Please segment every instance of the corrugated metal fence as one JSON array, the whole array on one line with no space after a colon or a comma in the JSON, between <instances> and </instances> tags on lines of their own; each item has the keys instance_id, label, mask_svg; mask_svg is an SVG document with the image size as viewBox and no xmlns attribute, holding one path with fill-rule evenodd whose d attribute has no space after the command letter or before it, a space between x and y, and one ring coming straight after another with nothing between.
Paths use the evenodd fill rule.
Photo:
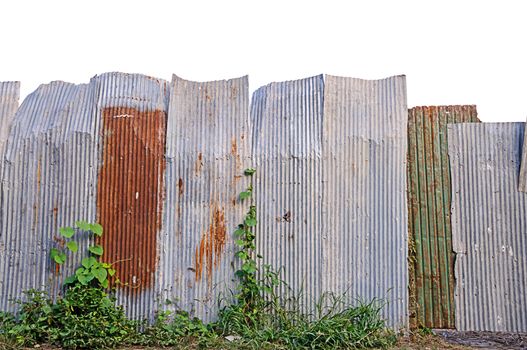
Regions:
<instances>
[{"instance_id":1,"label":"corrugated metal fence","mask_svg":"<svg viewBox=\"0 0 527 350\"><path fill-rule=\"evenodd\" d=\"M527 326L527 194L517 190L522 145L525 127L523 123L487 123L485 124L465 124L449 125L448 130L449 153L452 171L452 223L453 247L456 254L455 273L456 280L455 301L456 329L461 330L527 332Z\"/></svg>"},{"instance_id":2,"label":"corrugated metal fence","mask_svg":"<svg viewBox=\"0 0 527 350\"><path fill-rule=\"evenodd\" d=\"M479 122L475 106L432 106L430 107L416 107L409 110L408 129L408 162L407 173L409 226L410 312L410 323L412 327L422 326L430 328L454 328L454 287L455 283L453 271L454 257L452 249L451 219L450 215L451 197L451 186L448 156L447 131L447 123Z\"/></svg>"},{"instance_id":3,"label":"corrugated metal fence","mask_svg":"<svg viewBox=\"0 0 527 350\"><path fill-rule=\"evenodd\" d=\"M0 149L2 153L0 195L0 309L9 310L15 306L8 301L30 288L45 288L54 295L60 293L64 277L72 273L83 257L80 253L59 269L49 258L49 248L65 245L57 230L80 219L102 222L106 233L100 240L107 260L115 262L120 279L127 285L118 288L117 298L132 318L151 317L157 309L184 309L208 322L216 317L220 300L230 301L237 282L233 275L237 267L233 234L248 208L237 196L249 183L242 170L255 165L254 192L258 210L257 245L266 262L282 270L284 278L308 311L326 291L349 296L348 300L380 298L388 302L382 312L393 328L408 326L408 234L410 230L411 289L417 324L433 327L453 327L453 290L455 284L455 323L458 330L526 330L525 197L517 191L522 124L461 125L448 127L453 187L452 241L457 257L453 280L450 234L450 181L446 153L445 124L477 120L475 107L414 108L407 114L405 77L370 80L324 76L267 85L255 91L249 114L248 77L205 83L190 82L174 76L171 82L135 74L109 73L94 77L89 84L75 85L57 81L40 87L17 108L19 83L0 83ZM90 238L80 240L80 251L86 251Z\"/></svg>"},{"instance_id":4,"label":"corrugated metal fence","mask_svg":"<svg viewBox=\"0 0 527 350\"><path fill-rule=\"evenodd\" d=\"M258 169L255 188L260 223L257 232L260 253L266 257L266 262L283 269L286 281L293 290L303 292L301 302L309 309L325 291L348 295L348 300L380 298L388 302L383 312L393 327L407 326L407 262L406 155L406 129L407 115L405 78L401 76L375 81L327 76L319 76L303 80L271 84L256 91L253 97L252 118L254 126L253 153L255 164Z\"/></svg>"},{"instance_id":5,"label":"corrugated metal fence","mask_svg":"<svg viewBox=\"0 0 527 350\"><path fill-rule=\"evenodd\" d=\"M109 73L94 77L89 84L78 85L56 82L39 87L20 107L8 139L2 175L0 269L5 277L0 283L1 309L12 309L9 299L20 296L23 290L45 287L53 294L59 293L64 277L72 273L82 257L82 253L59 269L49 258L49 248L65 244L58 234L59 226L73 225L76 220L100 221L106 231L101 240L107 261L115 262L123 287L118 288L117 298L132 318L151 317L158 308L182 308L207 321L215 318L220 298L230 299L236 285L234 273L237 268L233 232L248 208L237 196L249 184L242 171L251 164L251 147L258 170L254 185L260 223L258 247L269 262L282 269L292 288L304 291L306 308L324 292L346 293L351 298L387 298L386 315L394 327L407 326L406 213L405 198L406 92L404 76L375 81L320 76L294 82L272 84L255 93L250 127L247 77L225 81L197 83L174 77L172 83L135 74ZM89 242L82 238L80 248L84 252Z\"/></svg>"}]
</instances>

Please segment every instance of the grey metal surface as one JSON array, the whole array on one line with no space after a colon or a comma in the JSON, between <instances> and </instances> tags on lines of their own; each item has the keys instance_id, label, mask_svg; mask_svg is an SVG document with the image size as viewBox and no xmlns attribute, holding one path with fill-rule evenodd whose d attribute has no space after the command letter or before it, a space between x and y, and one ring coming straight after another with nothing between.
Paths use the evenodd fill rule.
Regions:
<instances>
[{"instance_id":1,"label":"grey metal surface","mask_svg":"<svg viewBox=\"0 0 527 350\"><path fill-rule=\"evenodd\" d=\"M96 120L93 113L94 91L90 85L77 85L61 82L53 82L42 86L27 97L17 112L7 141L1 182L0 252L0 309L12 309L11 298L22 297L22 291L32 288L43 288L55 295L59 290L65 275L71 274L82 256L71 259L60 269L49 258L49 248L62 244L57 229L62 226L73 225L76 220L82 219L94 221L95 217L95 200L97 160L97 143ZM87 239L80 239L80 250L86 249Z\"/></svg>"},{"instance_id":2,"label":"grey metal surface","mask_svg":"<svg viewBox=\"0 0 527 350\"><path fill-rule=\"evenodd\" d=\"M322 248L321 243L323 212L322 153L322 141L324 86L323 75L305 79L268 84L254 92L251 104L251 114L253 125L253 159L257 172L255 176L255 196L258 218L258 224L256 228L256 239L258 251L263 257L263 263L272 265L276 269L281 269L282 277L295 296L300 296L301 308L305 311L311 311L321 295L322 273ZM287 288L282 288L281 294L288 292Z\"/></svg>"},{"instance_id":3,"label":"grey metal surface","mask_svg":"<svg viewBox=\"0 0 527 350\"><path fill-rule=\"evenodd\" d=\"M312 309L324 291L347 295L348 301L382 299L387 302L382 314L394 328L406 327L408 323L408 306L406 174L407 116L405 78L401 76L375 81L327 76L320 76L302 80L271 84L256 91L253 97L251 112L254 126L253 145L254 162L257 168L256 188L259 224L257 231L259 252L265 256L266 262L283 269L284 278L295 293L302 293L301 301L305 309Z\"/></svg>"},{"instance_id":4,"label":"grey metal surface","mask_svg":"<svg viewBox=\"0 0 527 350\"><path fill-rule=\"evenodd\" d=\"M18 108L19 104L20 86L20 82L0 82L0 177L2 172L3 161L4 151L6 141L10 131L14 116Z\"/></svg>"},{"instance_id":5,"label":"grey metal surface","mask_svg":"<svg viewBox=\"0 0 527 350\"><path fill-rule=\"evenodd\" d=\"M527 143L524 137L522 144L523 142L521 161L519 176L518 181L518 190L522 192L527 192Z\"/></svg>"},{"instance_id":6,"label":"grey metal surface","mask_svg":"<svg viewBox=\"0 0 527 350\"><path fill-rule=\"evenodd\" d=\"M453 248L456 255L455 265L456 287L455 292L456 318L456 328L461 331L494 331L527 332L527 254L527 194L517 190L522 144L524 136L524 123L485 123L483 124L457 124L448 126L448 141L452 180L452 222Z\"/></svg>"},{"instance_id":7,"label":"grey metal surface","mask_svg":"<svg viewBox=\"0 0 527 350\"><path fill-rule=\"evenodd\" d=\"M239 249L234 245L233 232L242 221L248 205L240 202L238 194L248 186L248 179L243 176L243 170L249 165L250 139L248 113L248 77L210 82L192 82L174 76L172 81L167 129L167 139L166 196L162 234L159 240L160 258L156 286L159 298L167 309L181 308L206 321L216 319L218 309L218 301L223 298L229 300L236 287L234 274L237 268L237 261L233 254Z\"/></svg>"},{"instance_id":8,"label":"grey metal surface","mask_svg":"<svg viewBox=\"0 0 527 350\"><path fill-rule=\"evenodd\" d=\"M404 76L397 76L379 80L367 80L326 76L324 99L323 155L324 161L324 184L322 246L322 289L342 293L346 292L350 297L368 300L378 297L387 303L383 310L383 315L395 329L408 326L408 276L407 253L408 222L406 188L407 124L406 80Z\"/></svg>"}]
</instances>

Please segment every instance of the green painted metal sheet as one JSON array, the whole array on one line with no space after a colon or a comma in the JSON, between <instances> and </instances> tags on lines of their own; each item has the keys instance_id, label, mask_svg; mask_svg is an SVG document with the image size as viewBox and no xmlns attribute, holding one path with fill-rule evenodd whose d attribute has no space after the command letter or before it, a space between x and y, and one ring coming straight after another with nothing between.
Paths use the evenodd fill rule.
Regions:
<instances>
[{"instance_id":1,"label":"green painted metal sheet","mask_svg":"<svg viewBox=\"0 0 527 350\"><path fill-rule=\"evenodd\" d=\"M432 106L430 107L416 107L409 110L408 127L408 161L407 172L409 227L410 320L411 327L446 328L454 328L454 286L453 259L450 206L451 208L451 183L448 156L447 123L479 122L475 106Z\"/></svg>"}]
</instances>

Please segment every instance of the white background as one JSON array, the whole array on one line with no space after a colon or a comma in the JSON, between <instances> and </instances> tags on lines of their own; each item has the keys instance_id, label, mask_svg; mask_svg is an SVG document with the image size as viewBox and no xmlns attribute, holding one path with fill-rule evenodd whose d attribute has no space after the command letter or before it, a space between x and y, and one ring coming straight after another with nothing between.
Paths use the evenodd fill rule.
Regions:
<instances>
[{"instance_id":1,"label":"white background","mask_svg":"<svg viewBox=\"0 0 527 350\"><path fill-rule=\"evenodd\" d=\"M0 81L17 80L22 81L22 96L27 95L40 84L55 80L83 83L96 74L111 71L141 73L170 80L173 73L190 80L217 80L249 75L251 91L269 82L296 79L323 73L369 79L375 79L401 74L407 75L409 105L476 104L482 121L526 121L527 110L527 1L353 1L232 1L226 0L204 1L144 1L90 0L44 1L0 0Z\"/></svg>"}]
</instances>

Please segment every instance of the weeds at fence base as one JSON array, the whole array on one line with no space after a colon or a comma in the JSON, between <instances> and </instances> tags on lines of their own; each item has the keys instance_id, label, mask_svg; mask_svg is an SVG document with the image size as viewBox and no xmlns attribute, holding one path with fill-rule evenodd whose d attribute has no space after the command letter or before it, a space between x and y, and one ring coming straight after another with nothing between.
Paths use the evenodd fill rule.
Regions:
<instances>
[{"instance_id":1,"label":"weeds at fence base","mask_svg":"<svg viewBox=\"0 0 527 350\"><path fill-rule=\"evenodd\" d=\"M18 349L39 344L47 344L68 349L96 349L132 346L189 348L258 349L320 349L380 347L388 347L396 341L395 335L386 329L384 322L379 316L380 304L375 302L359 304L353 307L342 307L334 301L316 318L293 309L285 309L275 301L269 302L256 319L249 310L245 310L236 304L222 308L217 322L206 324L184 312L160 312L152 324L128 320L121 307L115 305L115 300L100 289L86 286L75 286L54 302L43 292L33 290L26 292L24 300L18 301L19 313L0 313L0 349ZM323 302L328 306L328 299Z\"/></svg>"}]
</instances>

